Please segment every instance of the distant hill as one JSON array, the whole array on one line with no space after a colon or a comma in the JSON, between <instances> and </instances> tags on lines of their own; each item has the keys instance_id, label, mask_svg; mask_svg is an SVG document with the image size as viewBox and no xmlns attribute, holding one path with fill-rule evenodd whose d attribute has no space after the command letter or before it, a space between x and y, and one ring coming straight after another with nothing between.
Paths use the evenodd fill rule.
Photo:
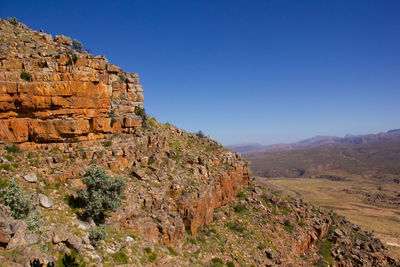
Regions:
<instances>
[{"instance_id":1,"label":"distant hill","mask_svg":"<svg viewBox=\"0 0 400 267\"><path fill-rule=\"evenodd\" d=\"M264 147L260 144L256 143L244 143L242 144L229 145L225 147L232 150L233 150L237 152L243 153L244 152L255 150L259 148Z\"/></svg>"},{"instance_id":2,"label":"distant hill","mask_svg":"<svg viewBox=\"0 0 400 267\"><path fill-rule=\"evenodd\" d=\"M378 178L386 177L392 179L400 176L400 140L399 136L391 138L383 138L388 136L385 134L379 137L375 136L361 137L351 140L346 140L346 142L329 144L311 148L300 148L283 151L269 152L245 153L244 157L252 163L253 174L265 177L307 177L325 175L328 173L337 172L353 174L367 175Z\"/></svg>"},{"instance_id":3,"label":"distant hill","mask_svg":"<svg viewBox=\"0 0 400 267\"><path fill-rule=\"evenodd\" d=\"M328 145L353 144L370 144L380 142L389 141L400 140L400 129L396 129L385 132L382 132L377 134L357 135L346 135L345 137L327 136L317 136L297 142L288 144L276 144L272 145L262 146L258 144L252 144L232 145L226 147L237 152L254 154L255 153L266 153L289 150L300 149L306 149L318 147Z\"/></svg>"}]
</instances>

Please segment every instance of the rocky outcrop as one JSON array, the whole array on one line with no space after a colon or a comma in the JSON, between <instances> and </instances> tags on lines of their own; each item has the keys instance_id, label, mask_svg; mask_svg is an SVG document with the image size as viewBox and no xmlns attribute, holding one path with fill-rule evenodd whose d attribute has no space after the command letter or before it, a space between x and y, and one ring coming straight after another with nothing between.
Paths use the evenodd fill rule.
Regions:
<instances>
[{"instance_id":1,"label":"rocky outcrop","mask_svg":"<svg viewBox=\"0 0 400 267\"><path fill-rule=\"evenodd\" d=\"M142 107L143 95L137 74L123 72L119 67L108 63L105 57L70 49L71 38L61 35L52 36L30 30L21 23L14 25L2 20L0 24L0 139L4 142L18 143L22 151L10 146L0 145L0 168L2 189L13 177L21 186L20 198L25 193L36 213L23 220L14 220L6 207L0 205L0 261L11 266L16 263L28 266L33 259L39 264L63 261L59 257L75 252L89 266L205 266L226 261L228 266L245 266L253 264L267 266L281 265L291 266L329 263L331 259L345 267L360 262L368 266L380 262L395 266L382 245L367 234L336 218L332 212L322 211L298 200L283 196L269 188L256 186L252 181L249 164L237 153L225 149L218 143L204 135L189 133L169 124L162 124L144 114ZM105 169L110 177L121 177L125 188L120 207L106 211L105 227L98 228L92 218L87 218L76 192L85 188L82 178L89 167ZM322 241L329 241L329 251L322 253ZM37 148L33 151L24 150L33 145ZM99 194L92 202L101 202Z\"/></svg>"},{"instance_id":2,"label":"rocky outcrop","mask_svg":"<svg viewBox=\"0 0 400 267\"><path fill-rule=\"evenodd\" d=\"M124 132L128 133L141 126L141 119L135 112L136 107L142 107L143 97L143 92L137 73L126 73L118 67L109 63L104 56L94 56L86 52L81 52L71 49L71 38L57 35L53 38L48 34L31 30L21 23L15 26L2 19L0 25L1 34L0 59L0 140L19 143L27 142L46 143L92 140L102 138L107 134Z\"/></svg>"}]
</instances>

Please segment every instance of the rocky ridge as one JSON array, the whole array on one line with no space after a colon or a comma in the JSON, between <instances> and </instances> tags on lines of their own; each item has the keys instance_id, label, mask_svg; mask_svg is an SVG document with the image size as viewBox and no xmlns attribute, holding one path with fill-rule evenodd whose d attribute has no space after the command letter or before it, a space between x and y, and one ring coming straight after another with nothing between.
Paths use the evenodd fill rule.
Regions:
<instances>
[{"instance_id":1,"label":"rocky ridge","mask_svg":"<svg viewBox=\"0 0 400 267\"><path fill-rule=\"evenodd\" d=\"M1 36L0 59L0 140L21 143L31 142L40 143L51 143L75 140L79 141L99 139L103 138L105 134L124 132L128 133L141 126L141 118L135 114L136 107L142 107L143 97L143 91L137 73L129 73L125 72L115 65L109 63L104 56L94 56L79 49L71 50L72 40L68 37L61 35L52 36L48 34L31 30L21 23L13 25L2 19L0 23Z\"/></svg>"},{"instance_id":2,"label":"rocky ridge","mask_svg":"<svg viewBox=\"0 0 400 267\"><path fill-rule=\"evenodd\" d=\"M104 58L69 49L72 41L66 36L51 37L42 32L34 32L21 23L14 25L2 19L0 23L1 51L1 84L2 88L0 130L0 189L4 189L13 178L22 189L33 207L27 218L13 218L11 211L4 203L0 204L0 263L6 266L29 266L34 260L47 265L63 266L67 255L76 255L76 260L90 266L221 266L225 264L229 266L299 266L335 264L339 266L398 266L398 262L388 257L384 246L370 235L331 212L318 209L299 200L284 196L264 186L258 185L252 180L249 165L237 153L224 149L221 145L207 137L186 132L170 124L162 124L140 112L143 96L136 74L129 74L110 64ZM121 206L108 214L105 224L106 236L96 247L90 239L90 229L96 226L93 221L81 218L82 210L73 203L78 191L85 188L82 179L89 167L105 169L111 177L124 177L125 188ZM32 75L28 81L23 79L22 70ZM42 61L50 61L42 68Z\"/></svg>"}]
</instances>

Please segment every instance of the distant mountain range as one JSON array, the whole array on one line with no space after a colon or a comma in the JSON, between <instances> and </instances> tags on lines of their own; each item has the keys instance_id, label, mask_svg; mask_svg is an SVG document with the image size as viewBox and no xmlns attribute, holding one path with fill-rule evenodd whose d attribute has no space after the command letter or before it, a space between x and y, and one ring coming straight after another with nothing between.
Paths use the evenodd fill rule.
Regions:
<instances>
[{"instance_id":1,"label":"distant mountain range","mask_svg":"<svg viewBox=\"0 0 400 267\"><path fill-rule=\"evenodd\" d=\"M263 147L263 145L256 143L242 143L244 144L239 144L229 145L225 147L234 151L239 152L241 153L255 150Z\"/></svg>"},{"instance_id":2,"label":"distant mountain range","mask_svg":"<svg viewBox=\"0 0 400 267\"><path fill-rule=\"evenodd\" d=\"M314 148L327 145L352 144L369 144L386 141L396 140L400 140L400 129L395 129L386 132L382 132L377 134L357 135L346 135L345 137L327 136L317 136L297 142L293 143L285 144L278 144L268 145L264 146L257 143L249 143L230 145L226 147L237 152L254 154L255 153L266 153L289 150L300 149L305 149Z\"/></svg>"},{"instance_id":3,"label":"distant mountain range","mask_svg":"<svg viewBox=\"0 0 400 267\"><path fill-rule=\"evenodd\" d=\"M342 173L346 175L356 174L361 175L365 175L378 178L398 179L400 174L400 130L391 130L391 131L375 134L339 137L319 136L291 144L283 144L264 146L246 151L243 155L246 159L250 161L255 175L266 177L331 177L331 173Z\"/></svg>"}]
</instances>

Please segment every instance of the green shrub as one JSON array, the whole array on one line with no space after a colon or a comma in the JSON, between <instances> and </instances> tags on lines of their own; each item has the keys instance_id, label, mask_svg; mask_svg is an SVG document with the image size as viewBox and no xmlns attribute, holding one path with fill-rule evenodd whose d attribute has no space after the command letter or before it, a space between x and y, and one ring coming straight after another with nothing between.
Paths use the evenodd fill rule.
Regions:
<instances>
[{"instance_id":1,"label":"green shrub","mask_svg":"<svg viewBox=\"0 0 400 267\"><path fill-rule=\"evenodd\" d=\"M82 43L75 39L74 39L72 43L72 49L73 49L79 52L82 52L83 47Z\"/></svg>"},{"instance_id":2,"label":"green shrub","mask_svg":"<svg viewBox=\"0 0 400 267\"><path fill-rule=\"evenodd\" d=\"M211 260L211 264L213 264L210 266L217 267L221 267L225 264L224 263L220 258L214 258Z\"/></svg>"},{"instance_id":3,"label":"green shrub","mask_svg":"<svg viewBox=\"0 0 400 267\"><path fill-rule=\"evenodd\" d=\"M39 211L35 211L32 215L28 217L27 224L27 229L34 233L39 233L40 235L44 235L44 231L43 229Z\"/></svg>"},{"instance_id":4,"label":"green shrub","mask_svg":"<svg viewBox=\"0 0 400 267\"><path fill-rule=\"evenodd\" d=\"M65 253L63 257L61 257L57 264L57 266L70 267L77 267L84 266L84 265L79 263L78 258L75 251L72 251L71 254Z\"/></svg>"},{"instance_id":5,"label":"green shrub","mask_svg":"<svg viewBox=\"0 0 400 267\"><path fill-rule=\"evenodd\" d=\"M259 244L257 247L257 249L262 250L266 248L265 244Z\"/></svg>"},{"instance_id":6,"label":"green shrub","mask_svg":"<svg viewBox=\"0 0 400 267\"><path fill-rule=\"evenodd\" d=\"M1 163L0 166L0 170L3 169L7 171L9 171L13 170L12 166L9 164L5 163Z\"/></svg>"},{"instance_id":7,"label":"green shrub","mask_svg":"<svg viewBox=\"0 0 400 267\"><path fill-rule=\"evenodd\" d=\"M15 158L11 155L6 155L3 157L9 161L11 161Z\"/></svg>"},{"instance_id":8,"label":"green shrub","mask_svg":"<svg viewBox=\"0 0 400 267\"><path fill-rule=\"evenodd\" d=\"M334 264L334 260L331 253L331 249L334 247L333 243L327 240L323 241L319 241L317 244L317 245L319 248L319 253L327 263L333 266Z\"/></svg>"},{"instance_id":9,"label":"green shrub","mask_svg":"<svg viewBox=\"0 0 400 267\"><path fill-rule=\"evenodd\" d=\"M6 146L5 149L8 153L20 153L21 151L19 147L14 144L11 146Z\"/></svg>"},{"instance_id":10,"label":"green shrub","mask_svg":"<svg viewBox=\"0 0 400 267\"><path fill-rule=\"evenodd\" d=\"M290 208L286 207L281 207L282 211L283 216L284 215L287 215L291 213L292 211Z\"/></svg>"},{"instance_id":11,"label":"green shrub","mask_svg":"<svg viewBox=\"0 0 400 267\"><path fill-rule=\"evenodd\" d=\"M195 134L200 138L204 138L207 136L200 130Z\"/></svg>"},{"instance_id":12,"label":"green shrub","mask_svg":"<svg viewBox=\"0 0 400 267\"><path fill-rule=\"evenodd\" d=\"M145 249L144 247L144 251L148 256L148 258L150 262L155 262L157 257L156 253L155 252L151 252L153 251L148 247L146 247Z\"/></svg>"},{"instance_id":13,"label":"green shrub","mask_svg":"<svg viewBox=\"0 0 400 267\"><path fill-rule=\"evenodd\" d=\"M93 219L97 223L104 221L106 211L112 211L119 207L121 203L119 198L123 196L123 191L125 187L125 184L123 180L119 178L112 178L106 174L104 170L99 168L95 169L89 168L86 173L82 180L87 188L78 192L78 196L82 199L86 208L85 214Z\"/></svg>"},{"instance_id":14,"label":"green shrub","mask_svg":"<svg viewBox=\"0 0 400 267\"><path fill-rule=\"evenodd\" d=\"M0 178L0 193L1 191L1 190L5 188L9 185L8 180L4 178Z\"/></svg>"},{"instance_id":15,"label":"green shrub","mask_svg":"<svg viewBox=\"0 0 400 267\"><path fill-rule=\"evenodd\" d=\"M247 195L241 191L240 190L237 194L237 197L242 199L247 197Z\"/></svg>"},{"instance_id":16,"label":"green shrub","mask_svg":"<svg viewBox=\"0 0 400 267\"><path fill-rule=\"evenodd\" d=\"M115 253L112 256L117 263L120 264L128 264L129 262L129 258L123 251L119 251Z\"/></svg>"},{"instance_id":17,"label":"green shrub","mask_svg":"<svg viewBox=\"0 0 400 267\"><path fill-rule=\"evenodd\" d=\"M291 233L292 231L293 233L294 227L287 218L284 222L284 228L286 231Z\"/></svg>"},{"instance_id":18,"label":"green shrub","mask_svg":"<svg viewBox=\"0 0 400 267\"><path fill-rule=\"evenodd\" d=\"M227 267L235 267L235 264L231 261L230 261L226 263Z\"/></svg>"},{"instance_id":19,"label":"green shrub","mask_svg":"<svg viewBox=\"0 0 400 267\"><path fill-rule=\"evenodd\" d=\"M234 208L234 211L237 213L244 213L246 211L246 207L245 206L241 204L237 204Z\"/></svg>"},{"instance_id":20,"label":"green shrub","mask_svg":"<svg viewBox=\"0 0 400 267\"><path fill-rule=\"evenodd\" d=\"M74 64L77 62L78 56L76 54L72 54L72 60Z\"/></svg>"},{"instance_id":21,"label":"green shrub","mask_svg":"<svg viewBox=\"0 0 400 267\"><path fill-rule=\"evenodd\" d=\"M118 121L114 118L111 118L110 122L110 126L113 127L113 125Z\"/></svg>"},{"instance_id":22,"label":"green shrub","mask_svg":"<svg viewBox=\"0 0 400 267\"><path fill-rule=\"evenodd\" d=\"M170 254L174 256L178 256L179 255L178 252L177 252L171 247L167 247L168 250Z\"/></svg>"},{"instance_id":23,"label":"green shrub","mask_svg":"<svg viewBox=\"0 0 400 267\"><path fill-rule=\"evenodd\" d=\"M9 23L10 23L15 26L19 23L18 22L17 18L13 17L8 17L7 19Z\"/></svg>"},{"instance_id":24,"label":"green shrub","mask_svg":"<svg viewBox=\"0 0 400 267\"><path fill-rule=\"evenodd\" d=\"M100 243L100 241L104 240L107 234L105 225L101 225L96 228L95 227L91 227L89 231L89 239L91 244L95 247L97 247Z\"/></svg>"},{"instance_id":25,"label":"green shrub","mask_svg":"<svg viewBox=\"0 0 400 267\"><path fill-rule=\"evenodd\" d=\"M151 157L148 159L148 163L146 164L150 165L154 164L155 161L153 157Z\"/></svg>"},{"instance_id":26,"label":"green shrub","mask_svg":"<svg viewBox=\"0 0 400 267\"><path fill-rule=\"evenodd\" d=\"M106 140L102 142L102 145L105 147L110 147L112 144L112 140Z\"/></svg>"},{"instance_id":27,"label":"green shrub","mask_svg":"<svg viewBox=\"0 0 400 267\"><path fill-rule=\"evenodd\" d=\"M31 77L32 78L30 73L26 72L27 71L22 71L20 74L20 78L21 78L27 81L31 81Z\"/></svg>"},{"instance_id":28,"label":"green shrub","mask_svg":"<svg viewBox=\"0 0 400 267\"><path fill-rule=\"evenodd\" d=\"M304 228L306 225L304 221L303 220L299 220L301 221L298 221L298 225Z\"/></svg>"},{"instance_id":29,"label":"green shrub","mask_svg":"<svg viewBox=\"0 0 400 267\"><path fill-rule=\"evenodd\" d=\"M17 183L15 179L12 179L9 185L0 191L0 197L2 202L10 208L12 217L16 219L25 219L28 215L31 208L30 198L25 197L23 191Z\"/></svg>"},{"instance_id":30,"label":"green shrub","mask_svg":"<svg viewBox=\"0 0 400 267\"><path fill-rule=\"evenodd\" d=\"M245 229L240 223L236 222L228 222L224 225L231 230L239 233L243 233Z\"/></svg>"},{"instance_id":31,"label":"green shrub","mask_svg":"<svg viewBox=\"0 0 400 267\"><path fill-rule=\"evenodd\" d=\"M157 254L154 252L153 252L149 254L148 257L150 262L155 262L157 258Z\"/></svg>"}]
</instances>

